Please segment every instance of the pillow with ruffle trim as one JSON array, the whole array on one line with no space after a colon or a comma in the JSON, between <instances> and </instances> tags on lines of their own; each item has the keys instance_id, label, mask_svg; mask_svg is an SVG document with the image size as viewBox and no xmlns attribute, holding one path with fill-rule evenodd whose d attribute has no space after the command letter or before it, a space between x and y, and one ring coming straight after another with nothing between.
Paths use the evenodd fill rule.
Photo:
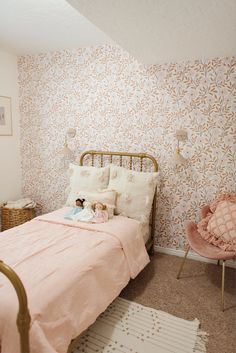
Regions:
<instances>
[{"instance_id":1,"label":"pillow with ruffle trim","mask_svg":"<svg viewBox=\"0 0 236 353\"><path fill-rule=\"evenodd\" d=\"M211 212L203 219L197 224L198 231L202 237L208 242L213 245L217 246L222 249L226 251L236 251L236 195L232 193L226 193L219 196L217 200L213 202L209 205Z\"/></svg>"}]
</instances>

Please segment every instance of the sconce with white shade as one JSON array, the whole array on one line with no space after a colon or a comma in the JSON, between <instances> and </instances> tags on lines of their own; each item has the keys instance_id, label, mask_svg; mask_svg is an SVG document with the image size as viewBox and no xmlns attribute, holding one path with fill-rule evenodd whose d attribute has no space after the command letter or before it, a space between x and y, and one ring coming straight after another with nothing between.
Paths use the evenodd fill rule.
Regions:
<instances>
[{"instance_id":1,"label":"sconce with white shade","mask_svg":"<svg viewBox=\"0 0 236 353\"><path fill-rule=\"evenodd\" d=\"M76 129L74 128L69 128L66 133L65 138L65 140L64 145L62 149L59 153L60 154L62 159L66 162L68 162L74 160L74 153L69 147L69 140L74 138L76 135Z\"/></svg>"},{"instance_id":2,"label":"sconce with white shade","mask_svg":"<svg viewBox=\"0 0 236 353\"><path fill-rule=\"evenodd\" d=\"M180 142L184 142L188 140L188 138L187 131L182 129L183 130L177 130L175 135L177 140L177 146L176 151L173 157L172 158L172 163L174 167L181 166L183 166L187 164L187 160L181 153Z\"/></svg>"}]
</instances>

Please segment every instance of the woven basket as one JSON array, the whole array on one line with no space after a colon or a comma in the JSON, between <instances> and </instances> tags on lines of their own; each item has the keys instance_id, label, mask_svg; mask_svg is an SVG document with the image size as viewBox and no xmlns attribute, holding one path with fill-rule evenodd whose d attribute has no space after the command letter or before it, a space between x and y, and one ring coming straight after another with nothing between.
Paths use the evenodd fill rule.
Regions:
<instances>
[{"instance_id":1,"label":"woven basket","mask_svg":"<svg viewBox=\"0 0 236 353\"><path fill-rule=\"evenodd\" d=\"M6 230L24 223L32 219L36 216L36 210L41 208L41 207L38 203L35 208L12 208L12 209L4 207L5 206L1 207L1 221L2 231Z\"/></svg>"}]
</instances>

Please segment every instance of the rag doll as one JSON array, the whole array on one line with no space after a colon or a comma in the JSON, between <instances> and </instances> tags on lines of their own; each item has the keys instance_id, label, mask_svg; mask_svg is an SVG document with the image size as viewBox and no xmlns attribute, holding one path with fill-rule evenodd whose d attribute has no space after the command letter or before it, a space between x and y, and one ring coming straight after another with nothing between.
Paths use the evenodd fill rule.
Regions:
<instances>
[{"instance_id":1,"label":"rag doll","mask_svg":"<svg viewBox=\"0 0 236 353\"><path fill-rule=\"evenodd\" d=\"M69 212L65 214L64 219L71 220L75 220L76 216L83 210L84 206L85 199L81 199L79 198L77 199L76 199L75 203L75 207L71 208Z\"/></svg>"},{"instance_id":2,"label":"rag doll","mask_svg":"<svg viewBox=\"0 0 236 353\"><path fill-rule=\"evenodd\" d=\"M83 204L83 208L81 212L77 213L74 219L75 221L90 222L91 222L95 215L95 213L92 208L92 204L90 202L86 202L86 200Z\"/></svg>"},{"instance_id":3,"label":"rag doll","mask_svg":"<svg viewBox=\"0 0 236 353\"><path fill-rule=\"evenodd\" d=\"M97 202L92 205L92 209L93 208L95 214L93 219L92 222L93 223L103 223L108 221L109 216L108 212L107 207L106 205L101 203L102 202Z\"/></svg>"}]
</instances>

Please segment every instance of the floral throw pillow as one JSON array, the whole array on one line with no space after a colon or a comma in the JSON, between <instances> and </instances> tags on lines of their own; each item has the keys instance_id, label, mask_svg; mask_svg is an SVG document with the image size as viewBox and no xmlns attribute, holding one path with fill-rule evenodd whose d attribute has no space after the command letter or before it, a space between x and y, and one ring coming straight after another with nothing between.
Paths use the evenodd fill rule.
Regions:
<instances>
[{"instance_id":1,"label":"floral throw pillow","mask_svg":"<svg viewBox=\"0 0 236 353\"><path fill-rule=\"evenodd\" d=\"M90 166L79 166L71 163L69 167L68 173L70 177L70 181L69 186L66 190L68 196L67 198L66 205L70 204L75 201L78 191L82 190L95 191L107 188L109 180L109 176L110 170L109 166L99 168Z\"/></svg>"}]
</instances>

